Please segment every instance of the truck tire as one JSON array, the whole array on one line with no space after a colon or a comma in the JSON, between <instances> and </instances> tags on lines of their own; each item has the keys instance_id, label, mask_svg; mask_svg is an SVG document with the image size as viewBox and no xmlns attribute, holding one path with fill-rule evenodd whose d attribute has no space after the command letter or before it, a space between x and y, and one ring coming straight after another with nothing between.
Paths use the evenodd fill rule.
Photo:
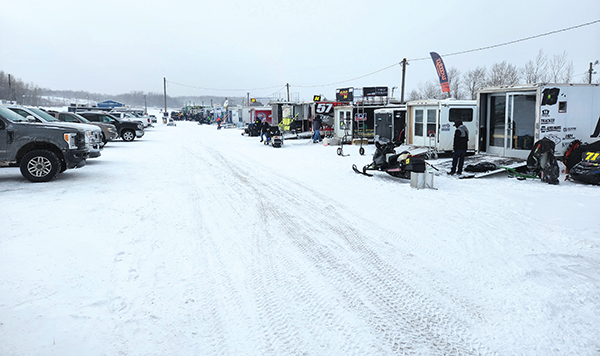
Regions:
<instances>
[{"instance_id":1,"label":"truck tire","mask_svg":"<svg viewBox=\"0 0 600 356\"><path fill-rule=\"evenodd\" d=\"M22 159L20 163L20 169L23 176L28 180L32 182L47 182L55 178L60 173L61 167L61 162L57 155L53 152L48 150L41 149L39 150L34 150L27 153Z\"/></svg>"},{"instance_id":2,"label":"truck tire","mask_svg":"<svg viewBox=\"0 0 600 356\"><path fill-rule=\"evenodd\" d=\"M106 145L108 141L105 134L104 133L103 131L102 134L102 141L104 144L105 145Z\"/></svg>"},{"instance_id":3,"label":"truck tire","mask_svg":"<svg viewBox=\"0 0 600 356\"><path fill-rule=\"evenodd\" d=\"M123 140L129 142L133 141L136 136L135 132L132 130L124 130L121 135Z\"/></svg>"}]
</instances>

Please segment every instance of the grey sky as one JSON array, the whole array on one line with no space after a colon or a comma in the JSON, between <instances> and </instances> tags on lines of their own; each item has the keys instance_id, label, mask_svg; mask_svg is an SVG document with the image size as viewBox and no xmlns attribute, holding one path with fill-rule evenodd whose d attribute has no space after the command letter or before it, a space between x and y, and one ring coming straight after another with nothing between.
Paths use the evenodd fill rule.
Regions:
<instances>
[{"instance_id":1,"label":"grey sky","mask_svg":"<svg viewBox=\"0 0 600 356\"><path fill-rule=\"evenodd\" d=\"M334 98L335 87L400 86L401 69L399 65L365 78L337 83L367 74L400 62L405 57L411 59L428 57L431 51L445 54L498 44L582 24L600 19L600 0L443 1L357 0L289 1L285 0L145 1L111 0L99 2L21 0L3 4L0 11L0 70L42 87L114 94L138 91L163 93L163 76L169 81L168 90L169 95L217 95L263 97L284 89L286 82L291 85L291 92L308 101L315 93ZM521 67L542 49L549 57L567 52L574 65L575 82L579 82L592 61L600 59L600 22L592 25L507 46L443 58L447 68L456 67L463 73L477 66L488 67L503 60ZM438 80L432 60L409 61L406 94L428 80ZM242 90L208 90L199 88L236 89Z\"/></svg>"}]
</instances>

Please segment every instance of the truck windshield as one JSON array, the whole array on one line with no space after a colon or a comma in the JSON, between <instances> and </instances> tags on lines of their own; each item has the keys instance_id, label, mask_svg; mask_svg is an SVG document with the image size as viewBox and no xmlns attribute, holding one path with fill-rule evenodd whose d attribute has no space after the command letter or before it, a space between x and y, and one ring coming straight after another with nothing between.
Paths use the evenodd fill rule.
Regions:
<instances>
[{"instance_id":1,"label":"truck windshield","mask_svg":"<svg viewBox=\"0 0 600 356\"><path fill-rule=\"evenodd\" d=\"M59 120L54 117L46 112L42 110L35 108L27 108L45 120L49 122L58 122Z\"/></svg>"},{"instance_id":2,"label":"truck windshield","mask_svg":"<svg viewBox=\"0 0 600 356\"><path fill-rule=\"evenodd\" d=\"M0 115L12 122L28 122L28 119L18 114L13 111L6 108L0 106Z\"/></svg>"},{"instance_id":3,"label":"truck windshield","mask_svg":"<svg viewBox=\"0 0 600 356\"><path fill-rule=\"evenodd\" d=\"M92 121L90 121L84 117L80 115L76 114L72 114L75 116L84 123L89 123Z\"/></svg>"}]
</instances>

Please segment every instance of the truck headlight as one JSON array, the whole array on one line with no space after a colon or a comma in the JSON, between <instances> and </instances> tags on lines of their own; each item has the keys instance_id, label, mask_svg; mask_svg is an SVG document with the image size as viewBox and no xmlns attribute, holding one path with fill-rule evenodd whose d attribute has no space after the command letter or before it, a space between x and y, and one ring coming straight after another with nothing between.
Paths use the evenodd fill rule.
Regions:
<instances>
[{"instance_id":1,"label":"truck headlight","mask_svg":"<svg viewBox=\"0 0 600 356\"><path fill-rule=\"evenodd\" d=\"M143 127L143 125L142 124L138 124L137 126L140 131Z\"/></svg>"},{"instance_id":2,"label":"truck headlight","mask_svg":"<svg viewBox=\"0 0 600 356\"><path fill-rule=\"evenodd\" d=\"M77 149L77 134L75 133L65 133L63 137L64 137L64 139L68 144L68 148L71 149Z\"/></svg>"}]
</instances>

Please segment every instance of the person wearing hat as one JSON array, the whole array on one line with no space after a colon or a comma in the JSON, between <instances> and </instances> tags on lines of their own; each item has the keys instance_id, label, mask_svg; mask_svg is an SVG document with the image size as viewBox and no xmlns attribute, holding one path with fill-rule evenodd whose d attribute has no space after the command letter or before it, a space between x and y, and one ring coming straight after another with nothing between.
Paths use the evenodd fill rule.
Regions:
<instances>
[{"instance_id":1,"label":"person wearing hat","mask_svg":"<svg viewBox=\"0 0 600 356\"><path fill-rule=\"evenodd\" d=\"M466 153L468 145L469 132L467 128L462 121L458 120L453 124L456 128L454 137L453 150L453 154L452 167L449 173L450 175L457 174L462 174L463 166Z\"/></svg>"}]
</instances>

